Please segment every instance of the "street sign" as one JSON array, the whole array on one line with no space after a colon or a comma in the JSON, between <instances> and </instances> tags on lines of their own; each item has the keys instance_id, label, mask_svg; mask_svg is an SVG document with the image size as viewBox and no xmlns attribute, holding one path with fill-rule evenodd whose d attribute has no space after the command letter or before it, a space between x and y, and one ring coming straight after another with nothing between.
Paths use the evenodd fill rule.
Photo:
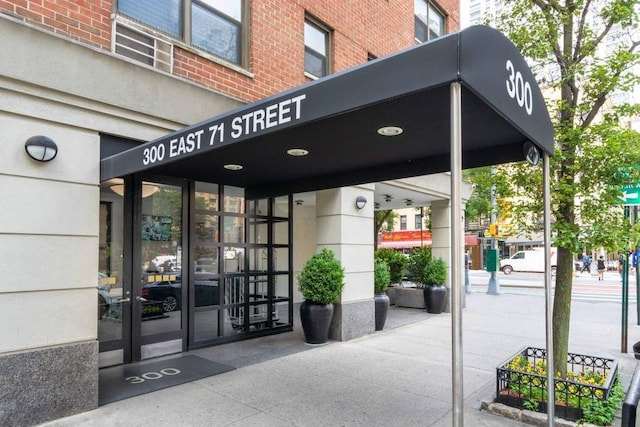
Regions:
<instances>
[{"instance_id":1,"label":"street sign","mask_svg":"<svg viewBox=\"0 0 640 427\"><path fill-rule=\"evenodd\" d=\"M635 186L633 187L624 187L622 190L622 194L621 198L624 202L623 205L640 205L640 186Z\"/></svg>"}]
</instances>

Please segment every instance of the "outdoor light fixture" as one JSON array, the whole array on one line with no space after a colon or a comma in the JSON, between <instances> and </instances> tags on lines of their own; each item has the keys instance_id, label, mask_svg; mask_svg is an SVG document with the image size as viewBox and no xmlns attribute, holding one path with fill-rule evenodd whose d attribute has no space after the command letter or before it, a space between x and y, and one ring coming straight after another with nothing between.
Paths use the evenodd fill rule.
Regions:
<instances>
[{"instance_id":1,"label":"outdoor light fixture","mask_svg":"<svg viewBox=\"0 0 640 427\"><path fill-rule=\"evenodd\" d=\"M388 194L385 194L383 195L385 202L390 203L393 198L392 196Z\"/></svg>"},{"instance_id":2,"label":"outdoor light fixture","mask_svg":"<svg viewBox=\"0 0 640 427\"><path fill-rule=\"evenodd\" d=\"M56 157L58 150L56 143L50 138L46 136L39 135L37 136L33 136L27 139L25 143L25 150L31 159L41 162L46 162L50 161Z\"/></svg>"},{"instance_id":3,"label":"outdoor light fixture","mask_svg":"<svg viewBox=\"0 0 640 427\"><path fill-rule=\"evenodd\" d=\"M161 190L158 186L143 182L142 187L142 195L141 193L142 198L146 198ZM124 196L125 189L123 183L117 183L110 186L109 188L114 192L120 196Z\"/></svg>"},{"instance_id":4,"label":"outdoor light fixture","mask_svg":"<svg viewBox=\"0 0 640 427\"><path fill-rule=\"evenodd\" d=\"M403 133L403 129L399 127L393 126L385 126L385 127L378 128L377 133L383 136L395 136L399 135Z\"/></svg>"},{"instance_id":5,"label":"outdoor light fixture","mask_svg":"<svg viewBox=\"0 0 640 427\"><path fill-rule=\"evenodd\" d=\"M538 164L540 159L540 151L532 142L528 141L524 143L523 150L527 162L534 166Z\"/></svg>"},{"instance_id":6,"label":"outdoor light fixture","mask_svg":"<svg viewBox=\"0 0 640 427\"><path fill-rule=\"evenodd\" d=\"M411 206L413 205L413 201L410 199L405 199L405 202L406 206Z\"/></svg>"},{"instance_id":7,"label":"outdoor light fixture","mask_svg":"<svg viewBox=\"0 0 640 427\"><path fill-rule=\"evenodd\" d=\"M228 170L235 171L242 170L243 168L243 166L242 165L234 164L226 164L225 163L224 168Z\"/></svg>"},{"instance_id":8,"label":"outdoor light fixture","mask_svg":"<svg viewBox=\"0 0 640 427\"><path fill-rule=\"evenodd\" d=\"M374 204L374 208L377 209L379 209L381 207L380 203L376 202Z\"/></svg>"},{"instance_id":9,"label":"outdoor light fixture","mask_svg":"<svg viewBox=\"0 0 640 427\"><path fill-rule=\"evenodd\" d=\"M300 148L292 148L294 149L289 149L287 150L287 154L298 157L303 156L305 156L309 154L308 150Z\"/></svg>"},{"instance_id":10,"label":"outdoor light fixture","mask_svg":"<svg viewBox=\"0 0 640 427\"><path fill-rule=\"evenodd\" d=\"M303 204L303 200L299 199L297 200L295 200L296 205L301 206Z\"/></svg>"},{"instance_id":11,"label":"outdoor light fixture","mask_svg":"<svg viewBox=\"0 0 640 427\"><path fill-rule=\"evenodd\" d=\"M367 199L363 196L358 196L355 201L355 207L359 210L363 209L365 206L367 202Z\"/></svg>"}]
</instances>

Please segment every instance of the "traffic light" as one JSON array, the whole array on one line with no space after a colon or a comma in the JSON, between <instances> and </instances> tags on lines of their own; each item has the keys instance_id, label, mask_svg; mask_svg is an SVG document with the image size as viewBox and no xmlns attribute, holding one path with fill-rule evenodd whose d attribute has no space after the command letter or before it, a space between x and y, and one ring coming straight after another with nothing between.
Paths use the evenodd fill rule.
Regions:
<instances>
[{"instance_id":1,"label":"traffic light","mask_svg":"<svg viewBox=\"0 0 640 427\"><path fill-rule=\"evenodd\" d=\"M490 224L489 229L489 235L492 237L497 237L499 233L499 231L498 224L497 224L493 223L495 224Z\"/></svg>"}]
</instances>

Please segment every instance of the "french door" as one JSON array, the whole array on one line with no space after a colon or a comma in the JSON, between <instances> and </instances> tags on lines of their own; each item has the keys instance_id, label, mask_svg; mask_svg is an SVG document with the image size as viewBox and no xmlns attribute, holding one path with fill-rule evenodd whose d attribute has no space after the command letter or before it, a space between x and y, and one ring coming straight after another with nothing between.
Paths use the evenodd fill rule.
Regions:
<instances>
[{"instance_id":1,"label":"french door","mask_svg":"<svg viewBox=\"0 0 640 427\"><path fill-rule=\"evenodd\" d=\"M183 251L185 244L183 229L186 210L184 193L187 186L182 182L164 179L133 178L126 180L112 180L101 184L100 221L100 240L98 285L98 337L100 344L100 367L141 360L166 354L181 352L187 347L184 338L188 318L182 301L187 301L182 275Z\"/></svg>"}]
</instances>

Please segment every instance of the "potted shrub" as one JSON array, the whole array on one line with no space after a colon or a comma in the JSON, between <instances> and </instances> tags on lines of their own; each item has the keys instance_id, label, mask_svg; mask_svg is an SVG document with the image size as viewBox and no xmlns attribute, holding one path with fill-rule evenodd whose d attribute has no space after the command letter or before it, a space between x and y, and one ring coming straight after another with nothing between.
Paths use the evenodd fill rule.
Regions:
<instances>
[{"instance_id":1,"label":"potted shrub","mask_svg":"<svg viewBox=\"0 0 640 427\"><path fill-rule=\"evenodd\" d=\"M387 248L377 249L375 253L375 259L380 259L386 262L390 276L390 285L386 292L389 298L390 305L395 305L395 292L396 288L394 285L398 286L401 284L408 261L408 257L401 252Z\"/></svg>"},{"instance_id":2,"label":"potted shrub","mask_svg":"<svg viewBox=\"0 0 640 427\"><path fill-rule=\"evenodd\" d=\"M426 282L424 276L424 270L426 266L431 259L431 248L427 247L413 249L409 257L407 266L408 278L415 286L403 287L396 288L395 297L395 301L396 305L401 307L418 308L422 309L425 308L424 292L422 288L424 288Z\"/></svg>"},{"instance_id":3,"label":"potted shrub","mask_svg":"<svg viewBox=\"0 0 640 427\"><path fill-rule=\"evenodd\" d=\"M408 257L401 252L392 249L384 248L382 249L378 249L375 253L375 259L380 259L386 262L390 276L390 284L398 284L402 282L403 274L408 262Z\"/></svg>"},{"instance_id":4,"label":"potted shrub","mask_svg":"<svg viewBox=\"0 0 640 427\"><path fill-rule=\"evenodd\" d=\"M426 266L428 265L432 258L431 247L421 247L419 248L415 248L410 254L407 266L408 273L408 277L411 282L415 283L417 287L422 288L426 284L425 271Z\"/></svg>"},{"instance_id":5,"label":"potted shrub","mask_svg":"<svg viewBox=\"0 0 640 427\"><path fill-rule=\"evenodd\" d=\"M390 273L386 262L381 259L374 259L374 292L375 314L375 330L377 331L382 330L386 321L388 311L390 303L389 298L386 293L387 288L390 282Z\"/></svg>"},{"instance_id":6,"label":"potted shrub","mask_svg":"<svg viewBox=\"0 0 640 427\"><path fill-rule=\"evenodd\" d=\"M425 285L424 290L424 299L426 308L429 313L440 314L443 310L446 297L446 289L444 285L447 278L447 267L445 261L441 258L432 258L426 265L423 272Z\"/></svg>"},{"instance_id":7,"label":"potted shrub","mask_svg":"<svg viewBox=\"0 0 640 427\"><path fill-rule=\"evenodd\" d=\"M305 299L300 307L300 316L306 342L312 344L322 344L328 341L329 329L333 314L333 302L339 299L344 286L344 268L331 250L325 248L315 254L307 260L298 278L299 289Z\"/></svg>"}]
</instances>

